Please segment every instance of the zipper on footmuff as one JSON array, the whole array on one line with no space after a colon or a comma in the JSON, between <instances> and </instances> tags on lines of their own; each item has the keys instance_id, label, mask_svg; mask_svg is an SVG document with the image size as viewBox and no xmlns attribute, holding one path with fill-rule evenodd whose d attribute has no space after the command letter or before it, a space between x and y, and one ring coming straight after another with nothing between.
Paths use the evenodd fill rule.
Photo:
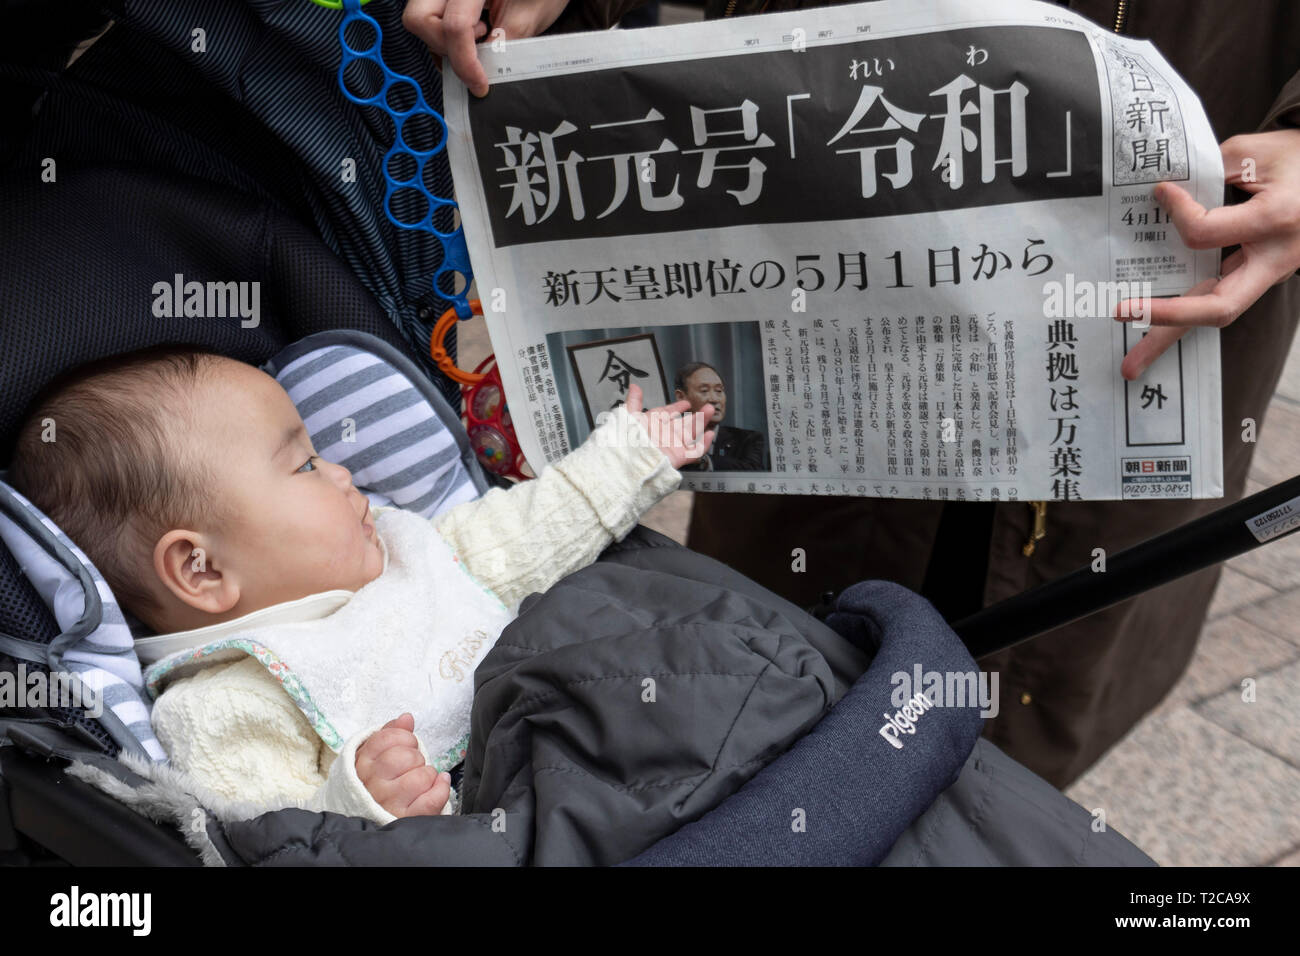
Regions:
<instances>
[{"instance_id":1,"label":"zipper on footmuff","mask_svg":"<svg viewBox=\"0 0 1300 956\"><path fill-rule=\"evenodd\" d=\"M1023 555L1028 557L1033 554L1038 541L1045 537L1046 531L1046 501L1030 501L1029 504L1034 514L1034 521L1030 536L1022 550Z\"/></svg>"}]
</instances>

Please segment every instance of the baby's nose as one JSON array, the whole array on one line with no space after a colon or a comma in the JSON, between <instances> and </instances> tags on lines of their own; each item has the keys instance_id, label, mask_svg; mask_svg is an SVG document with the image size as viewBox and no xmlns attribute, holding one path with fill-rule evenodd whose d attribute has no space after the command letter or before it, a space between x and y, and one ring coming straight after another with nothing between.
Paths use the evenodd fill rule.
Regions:
<instances>
[{"instance_id":1,"label":"baby's nose","mask_svg":"<svg viewBox=\"0 0 1300 956\"><path fill-rule=\"evenodd\" d=\"M336 482L344 489L351 488L353 485L351 471L344 466L336 463L330 463L332 476Z\"/></svg>"}]
</instances>

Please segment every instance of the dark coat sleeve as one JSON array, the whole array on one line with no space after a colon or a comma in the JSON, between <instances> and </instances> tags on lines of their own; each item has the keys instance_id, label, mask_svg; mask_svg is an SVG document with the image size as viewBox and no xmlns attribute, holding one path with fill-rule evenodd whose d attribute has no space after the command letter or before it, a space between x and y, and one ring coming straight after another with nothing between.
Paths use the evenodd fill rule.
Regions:
<instances>
[{"instance_id":1,"label":"dark coat sleeve","mask_svg":"<svg viewBox=\"0 0 1300 956\"><path fill-rule=\"evenodd\" d=\"M1300 128L1300 72L1298 70L1282 88L1259 128L1259 132L1271 132L1283 129ZM1300 268L1293 275L1300 275Z\"/></svg>"},{"instance_id":2,"label":"dark coat sleeve","mask_svg":"<svg viewBox=\"0 0 1300 956\"><path fill-rule=\"evenodd\" d=\"M1259 127L1259 132L1266 132L1289 128L1300 128L1300 71L1297 71L1283 87Z\"/></svg>"},{"instance_id":3,"label":"dark coat sleeve","mask_svg":"<svg viewBox=\"0 0 1300 956\"><path fill-rule=\"evenodd\" d=\"M644 5L647 0L572 0L546 33L565 33L609 29L630 11Z\"/></svg>"},{"instance_id":4,"label":"dark coat sleeve","mask_svg":"<svg viewBox=\"0 0 1300 956\"><path fill-rule=\"evenodd\" d=\"M752 430L732 428L729 437L736 439L736 445L728 454L715 456L713 471L762 471L765 442L762 434Z\"/></svg>"}]
</instances>

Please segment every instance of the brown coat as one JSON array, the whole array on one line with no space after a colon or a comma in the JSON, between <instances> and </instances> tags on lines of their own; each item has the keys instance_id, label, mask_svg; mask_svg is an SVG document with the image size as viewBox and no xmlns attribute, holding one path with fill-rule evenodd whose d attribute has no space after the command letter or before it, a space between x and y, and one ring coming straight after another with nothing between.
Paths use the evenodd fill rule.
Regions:
<instances>
[{"instance_id":1,"label":"brown coat","mask_svg":"<svg viewBox=\"0 0 1300 956\"><path fill-rule=\"evenodd\" d=\"M691 547L719 558L793 601L810 606L824 590L837 590L863 579L886 578L940 598L977 584L952 577L952 570L985 568L982 604L993 603L1088 564L1097 546L1110 555L1242 498L1254 445L1242 441L1243 418L1262 425L1300 317L1300 275L1271 288L1254 306L1221 333L1225 499L1188 501L1048 503L1047 533L1028 558L1021 551L1032 529L1032 510L1025 502L982 505L915 501L736 494L696 494L690 534ZM1061 788L1081 774L1165 696L1187 668L1222 568L1215 567L1175 581L980 662L1000 675L1000 714L985 727L987 738ZM1252 0L1248 16L1235 6L1176 0L1127 0L1117 21L1116 0L1076 0L1064 5L1126 35L1150 39L1201 97L1219 141L1236 134L1300 126L1300 5L1293 0ZM959 531L945 538L943 571L926 578L944 508L986 510L992 526L987 538ZM740 15L824 4L784 0L709 0L705 15ZM583 0L582 29L606 27L638 3L634 0ZM791 571L791 551L803 547L807 556L805 573ZM1246 197L1232 190L1229 202Z\"/></svg>"}]
</instances>

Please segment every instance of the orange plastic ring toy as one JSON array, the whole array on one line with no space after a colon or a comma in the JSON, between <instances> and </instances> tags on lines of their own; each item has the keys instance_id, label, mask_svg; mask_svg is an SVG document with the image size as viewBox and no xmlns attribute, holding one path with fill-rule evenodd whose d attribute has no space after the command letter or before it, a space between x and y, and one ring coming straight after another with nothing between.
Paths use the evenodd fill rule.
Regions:
<instances>
[{"instance_id":1,"label":"orange plastic ring toy","mask_svg":"<svg viewBox=\"0 0 1300 956\"><path fill-rule=\"evenodd\" d=\"M467 372L460 369L448 353L443 343L447 332L459 319L454 307L445 311L434 326L431 338L431 357L443 373L453 380L463 385L475 385L484 379L486 375ZM469 302L473 315L483 316L481 301L476 299Z\"/></svg>"}]
</instances>

